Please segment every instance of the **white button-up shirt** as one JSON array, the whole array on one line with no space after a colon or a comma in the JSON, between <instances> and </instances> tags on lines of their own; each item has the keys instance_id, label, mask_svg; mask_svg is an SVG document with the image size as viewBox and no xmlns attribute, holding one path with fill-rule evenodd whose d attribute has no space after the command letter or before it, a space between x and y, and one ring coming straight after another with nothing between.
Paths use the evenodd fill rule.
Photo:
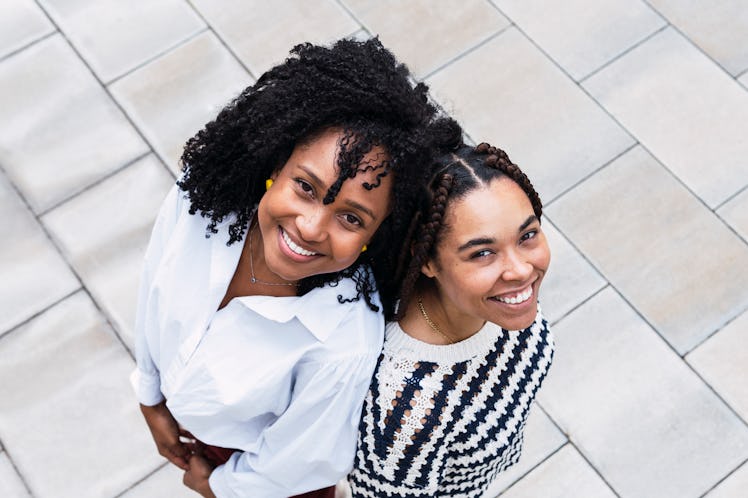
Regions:
<instances>
[{"instance_id":1,"label":"white button-up shirt","mask_svg":"<svg viewBox=\"0 0 748 498\"><path fill-rule=\"evenodd\" d=\"M383 316L370 310L363 300L341 304L337 296L355 297L355 285L349 278L298 297L249 296L234 298L223 309L217 310L237 266L243 243L228 244L227 226L234 220L226 219L209 239L204 236L208 219L188 213L189 203L183 191L173 187L159 213L146 254L136 321L136 369L131 378L140 403L153 406L164 399L177 421L206 444L242 450L212 472L209 485L218 497L285 497L333 485L349 471L353 461L361 407L383 343Z\"/></svg>"}]
</instances>

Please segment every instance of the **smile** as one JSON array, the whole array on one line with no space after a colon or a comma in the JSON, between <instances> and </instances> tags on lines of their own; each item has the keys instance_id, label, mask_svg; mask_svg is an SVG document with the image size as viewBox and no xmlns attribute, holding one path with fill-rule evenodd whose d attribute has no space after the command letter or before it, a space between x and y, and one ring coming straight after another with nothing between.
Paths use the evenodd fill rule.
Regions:
<instances>
[{"instance_id":1,"label":"smile","mask_svg":"<svg viewBox=\"0 0 748 498\"><path fill-rule=\"evenodd\" d=\"M533 289L531 285L527 290L513 296L505 297L496 297L495 299L501 302L509 304L519 304L524 302L530 299L533 294Z\"/></svg>"},{"instance_id":2,"label":"smile","mask_svg":"<svg viewBox=\"0 0 748 498\"><path fill-rule=\"evenodd\" d=\"M281 234L283 239L290 250L294 253L303 256L313 256L319 254L319 253L307 250L294 243L286 232L286 231L281 228Z\"/></svg>"}]
</instances>

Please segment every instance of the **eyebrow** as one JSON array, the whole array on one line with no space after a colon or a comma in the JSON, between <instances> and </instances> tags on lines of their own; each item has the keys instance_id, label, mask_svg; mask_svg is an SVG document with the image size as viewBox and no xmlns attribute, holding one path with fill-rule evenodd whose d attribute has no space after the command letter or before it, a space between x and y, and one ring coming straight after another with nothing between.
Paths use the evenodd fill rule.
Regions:
<instances>
[{"instance_id":1,"label":"eyebrow","mask_svg":"<svg viewBox=\"0 0 748 498\"><path fill-rule=\"evenodd\" d=\"M457 252L462 251L476 246L492 244L496 242L496 239L487 237L482 237L480 238L472 239L459 247ZM533 214L528 217L520 226L518 229L518 233L523 231L534 222L537 221L537 217Z\"/></svg>"},{"instance_id":2,"label":"eyebrow","mask_svg":"<svg viewBox=\"0 0 748 498\"><path fill-rule=\"evenodd\" d=\"M377 217L372 210L356 201L351 199L347 199L343 201L347 206L360 211L366 214L374 221L376 221ZM304 171L308 175L309 175L313 183L321 190L329 191L329 188L310 168L300 163L298 167Z\"/></svg>"}]
</instances>

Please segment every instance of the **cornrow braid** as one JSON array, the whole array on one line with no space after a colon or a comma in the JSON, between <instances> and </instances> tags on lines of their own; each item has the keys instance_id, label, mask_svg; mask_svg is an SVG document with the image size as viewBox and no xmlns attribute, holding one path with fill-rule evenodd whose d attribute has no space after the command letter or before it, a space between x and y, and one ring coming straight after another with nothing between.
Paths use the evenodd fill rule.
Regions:
<instances>
[{"instance_id":1,"label":"cornrow braid","mask_svg":"<svg viewBox=\"0 0 748 498\"><path fill-rule=\"evenodd\" d=\"M482 143L474 148L463 144L456 146L447 144L440 149L441 153L431 167L432 177L425 192L422 196L421 207L417 216L414 220L415 226L409 230L409 237L404 244L398 267L405 268L398 294L399 305L395 314L391 319L399 320L403 317L414 292L422 277L421 268L431 258L435 258L440 240L449 228L444 222L446 211L450 203L462 198L475 189L487 185L494 180L505 177L515 182L525 193L530 201L535 215L540 221L542 213L542 203L531 182L518 166L511 161L506 152L487 143Z\"/></svg>"},{"instance_id":2,"label":"cornrow braid","mask_svg":"<svg viewBox=\"0 0 748 498\"><path fill-rule=\"evenodd\" d=\"M476 146L474 151L479 154L487 154L484 164L499 170L521 187L531 202L536 217L540 220L542 212L542 203L539 196L528 178L520 168L516 164L512 163L505 151L483 142Z\"/></svg>"}]
</instances>

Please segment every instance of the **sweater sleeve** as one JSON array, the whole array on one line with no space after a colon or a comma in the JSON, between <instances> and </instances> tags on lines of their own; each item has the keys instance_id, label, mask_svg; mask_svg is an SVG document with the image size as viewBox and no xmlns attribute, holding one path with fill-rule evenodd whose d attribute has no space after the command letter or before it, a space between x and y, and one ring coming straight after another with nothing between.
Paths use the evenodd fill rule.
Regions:
<instances>
[{"instance_id":1,"label":"sweater sleeve","mask_svg":"<svg viewBox=\"0 0 748 498\"><path fill-rule=\"evenodd\" d=\"M346 475L353 463L359 419L364 396L376 361L376 353L323 363L309 362L300 365L295 380L292 398L286 411L269 427L263 432L257 452L235 452L227 463L216 468L210 476L210 485L217 497L286 497L333 485Z\"/></svg>"},{"instance_id":2,"label":"sweater sleeve","mask_svg":"<svg viewBox=\"0 0 748 498\"><path fill-rule=\"evenodd\" d=\"M160 376L150 346L158 336L158 331L153 330L152 320L148 318L149 297L152 283L166 245L176 225L184 201L183 197L184 193L174 184L162 204L154 225L144 259L137 300L137 309L135 323L135 351L136 367L132 374L130 379L137 398L140 403L147 406L152 406L161 402L164 398L160 390Z\"/></svg>"}]
</instances>

